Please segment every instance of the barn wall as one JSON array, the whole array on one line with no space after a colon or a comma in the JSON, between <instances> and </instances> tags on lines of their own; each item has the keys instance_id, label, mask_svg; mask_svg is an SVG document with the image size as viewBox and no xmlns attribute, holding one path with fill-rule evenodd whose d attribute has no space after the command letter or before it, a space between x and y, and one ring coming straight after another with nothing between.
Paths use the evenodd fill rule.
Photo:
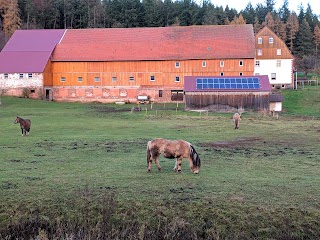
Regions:
<instances>
[{"instance_id":1,"label":"barn wall","mask_svg":"<svg viewBox=\"0 0 320 240\"><path fill-rule=\"evenodd\" d=\"M42 98L43 90L43 74L41 73L33 73L31 78L28 77L28 73L23 73L23 77L21 79L20 77L20 73L14 73L12 74L8 74L8 78L5 78L3 73L0 76L0 88L2 92L3 95L12 96L22 97L35 98Z\"/></svg>"},{"instance_id":2,"label":"barn wall","mask_svg":"<svg viewBox=\"0 0 320 240\"><path fill-rule=\"evenodd\" d=\"M222 112L229 111L233 111L239 109L258 111L269 110L270 101L269 100L269 93L261 92L243 92L239 93L233 92L187 92L185 95L186 110L205 110Z\"/></svg>"},{"instance_id":3,"label":"barn wall","mask_svg":"<svg viewBox=\"0 0 320 240\"><path fill-rule=\"evenodd\" d=\"M138 95L144 95L145 91L153 101L171 102L171 90L183 90L185 76L210 76L215 75L219 76L222 71L225 76L239 76L240 72L244 75L253 75L254 69L254 59L219 59L219 60L199 60L177 61L141 61L119 62L53 62L51 67L52 71L52 86L49 80L45 82L45 87L53 86L53 99L59 101L59 100L70 101L94 101L111 102L123 100L132 102L136 100ZM163 96L159 98L159 90L163 90ZM224 61L224 67L220 67L220 61ZM176 62L180 62L180 67L176 68ZM155 80L150 80L150 76L154 76ZM240 60L243 62L243 66L239 65ZM91 89L95 89L93 94L90 93ZM203 67L204 61L205 61L207 66ZM175 81L178 76L180 81ZM86 94L85 88L89 89ZM78 81L80 76L82 81ZM62 77L66 81L61 81Z\"/></svg>"}]
</instances>

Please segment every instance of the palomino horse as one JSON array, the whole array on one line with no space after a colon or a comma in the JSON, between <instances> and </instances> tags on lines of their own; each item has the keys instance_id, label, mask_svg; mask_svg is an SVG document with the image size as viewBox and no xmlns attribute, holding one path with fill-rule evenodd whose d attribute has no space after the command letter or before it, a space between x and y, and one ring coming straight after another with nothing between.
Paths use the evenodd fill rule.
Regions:
<instances>
[{"instance_id":1,"label":"palomino horse","mask_svg":"<svg viewBox=\"0 0 320 240\"><path fill-rule=\"evenodd\" d=\"M31 122L30 119L24 119L20 117L16 117L15 121L14 122L15 124L20 123L21 130L22 132L22 136L30 135L29 134L31 126Z\"/></svg>"},{"instance_id":2,"label":"palomino horse","mask_svg":"<svg viewBox=\"0 0 320 240\"><path fill-rule=\"evenodd\" d=\"M241 119L241 113L239 114L240 113L236 113L233 115L233 119L235 127L234 129L239 129L239 123Z\"/></svg>"},{"instance_id":3,"label":"palomino horse","mask_svg":"<svg viewBox=\"0 0 320 240\"><path fill-rule=\"evenodd\" d=\"M161 171L161 167L159 163L159 157L161 154L166 158L172 159L176 158L176 162L175 164L174 171L180 172L182 171L181 166L183 158L187 158L189 162L190 166L192 172L197 174L200 170L200 158L194 147L188 142L183 140L169 140L161 138L157 138L148 142L147 147L147 164L148 170L150 173L152 165L152 161L155 161L159 171Z\"/></svg>"}]
</instances>

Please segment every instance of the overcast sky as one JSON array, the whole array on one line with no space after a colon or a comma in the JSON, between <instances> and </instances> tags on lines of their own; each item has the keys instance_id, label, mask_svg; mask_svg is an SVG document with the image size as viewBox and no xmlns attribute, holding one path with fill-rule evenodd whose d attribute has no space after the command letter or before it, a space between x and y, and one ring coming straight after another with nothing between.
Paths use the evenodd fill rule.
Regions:
<instances>
[{"instance_id":1,"label":"overcast sky","mask_svg":"<svg viewBox=\"0 0 320 240\"><path fill-rule=\"evenodd\" d=\"M216 6L223 6L224 9L228 4L229 8L234 8L239 12L240 10L244 10L248 3L251 2L252 6L255 7L259 3L265 5L265 0L211 0L212 3ZM313 12L313 14L320 15L320 1L318 0L288 0L289 4L289 8L291 11L295 11L298 15L300 10L299 7L302 2L305 11L307 7L308 2L309 3ZM276 1L275 9L277 10L282 7L284 1L282 0L276 0L275 3Z\"/></svg>"}]
</instances>

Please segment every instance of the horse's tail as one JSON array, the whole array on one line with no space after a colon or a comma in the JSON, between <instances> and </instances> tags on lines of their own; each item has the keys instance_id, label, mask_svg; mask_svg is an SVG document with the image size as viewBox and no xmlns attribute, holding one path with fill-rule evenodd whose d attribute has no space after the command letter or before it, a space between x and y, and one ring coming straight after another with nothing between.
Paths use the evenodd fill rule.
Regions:
<instances>
[{"instance_id":1,"label":"horse's tail","mask_svg":"<svg viewBox=\"0 0 320 240\"><path fill-rule=\"evenodd\" d=\"M190 158L192 159L193 165L199 167L199 169L201 165L201 161L199 156L194 147L190 144Z\"/></svg>"},{"instance_id":2,"label":"horse's tail","mask_svg":"<svg viewBox=\"0 0 320 240\"><path fill-rule=\"evenodd\" d=\"M151 141L148 141L147 148L147 166L149 166L149 164L151 157L151 150L150 149Z\"/></svg>"}]
</instances>

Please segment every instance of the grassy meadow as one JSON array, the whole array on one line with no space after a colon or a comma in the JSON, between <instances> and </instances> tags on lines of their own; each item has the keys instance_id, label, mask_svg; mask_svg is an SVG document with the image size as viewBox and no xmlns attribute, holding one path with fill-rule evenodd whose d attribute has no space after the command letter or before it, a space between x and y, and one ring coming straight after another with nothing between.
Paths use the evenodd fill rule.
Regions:
<instances>
[{"instance_id":1,"label":"grassy meadow","mask_svg":"<svg viewBox=\"0 0 320 240\"><path fill-rule=\"evenodd\" d=\"M208 113L184 112L182 104L158 104L142 106L142 112L131 112L132 104L121 105L92 103L62 103L20 98L1 97L0 113L0 239L320 239L320 86L308 86L297 91L287 90L282 92L285 97L284 108L278 119L260 113L248 112L243 114L239 130L233 130L232 113ZM162 173L158 171L154 164L152 173L147 173L146 156L146 142L157 137L186 140L192 143L200 155L202 163L199 175L191 174L187 161L182 162L182 174L174 173L174 160L161 158ZM30 136L22 137L20 127L13 123L16 116L32 119Z\"/></svg>"}]
</instances>

